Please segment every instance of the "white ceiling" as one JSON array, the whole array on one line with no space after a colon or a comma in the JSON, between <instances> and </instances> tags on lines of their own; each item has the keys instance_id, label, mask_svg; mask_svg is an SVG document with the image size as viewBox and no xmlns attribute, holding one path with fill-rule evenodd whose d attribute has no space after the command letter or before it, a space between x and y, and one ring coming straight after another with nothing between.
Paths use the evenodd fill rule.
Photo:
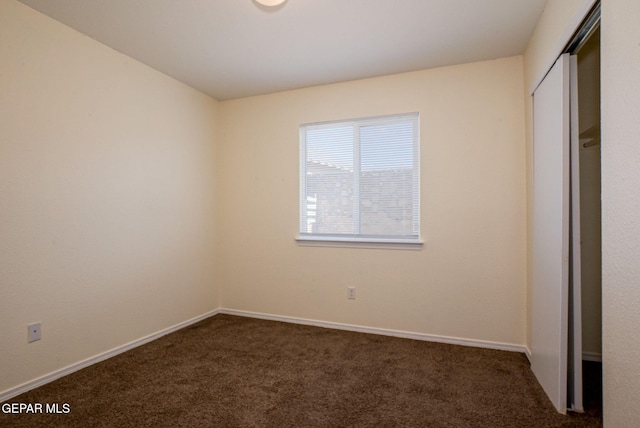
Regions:
<instances>
[{"instance_id":1,"label":"white ceiling","mask_svg":"<svg viewBox=\"0 0 640 428\"><path fill-rule=\"evenodd\" d=\"M111 47L220 100L230 99L316 85L511 56L522 53L547 0L289 0L274 10L259 6L252 0L19 0L35 9Z\"/></svg>"}]
</instances>

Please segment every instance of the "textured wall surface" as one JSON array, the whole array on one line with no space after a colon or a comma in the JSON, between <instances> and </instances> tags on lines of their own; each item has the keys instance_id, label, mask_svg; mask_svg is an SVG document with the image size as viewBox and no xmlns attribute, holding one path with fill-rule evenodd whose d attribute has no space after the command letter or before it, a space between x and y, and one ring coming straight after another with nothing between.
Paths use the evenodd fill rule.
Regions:
<instances>
[{"instance_id":1,"label":"textured wall surface","mask_svg":"<svg viewBox=\"0 0 640 428\"><path fill-rule=\"evenodd\" d=\"M640 413L638 409L638 395L640 391L640 365L637 360L640 353L640 230L640 175L638 168L640 163L640 28L637 23L640 12L640 2L625 0L604 0L602 14L602 193L603 287L603 335L604 407L605 427L631 427L640 426Z\"/></svg>"},{"instance_id":2,"label":"textured wall surface","mask_svg":"<svg viewBox=\"0 0 640 428\"><path fill-rule=\"evenodd\" d=\"M215 189L214 153L216 101L98 43L14 1L4 0L0 2L0 294L0 392L218 308L214 264ZM27 323L42 321L42 340L27 344Z\"/></svg>"},{"instance_id":3,"label":"textured wall surface","mask_svg":"<svg viewBox=\"0 0 640 428\"><path fill-rule=\"evenodd\" d=\"M524 130L522 60L521 56L497 60L298 90L220 103L219 171L223 180L218 207L221 224L221 279L224 284L222 305L226 308L373 327L523 345L525 328L525 221ZM297 245L299 189L299 128L301 124L419 111L421 123L421 232L425 243L422 251L351 248L302 247ZM357 300L347 300L347 286L357 287Z\"/></svg>"}]
</instances>

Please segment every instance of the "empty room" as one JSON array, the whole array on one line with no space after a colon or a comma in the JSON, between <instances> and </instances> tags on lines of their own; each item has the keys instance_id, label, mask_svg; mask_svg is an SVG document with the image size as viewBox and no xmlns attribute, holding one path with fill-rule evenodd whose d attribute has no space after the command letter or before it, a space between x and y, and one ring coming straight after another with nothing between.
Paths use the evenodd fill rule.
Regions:
<instances>
[{"instance_id":1,"label":"empty room","mask_svg":"<svg viewBox=\"0 0 640 428\"><path fill-rule=\"evenodd\" d=\"M640 425L636 403L640 387L640 310L640 222L640 121L640 3L633 0L183 0L0 0L0 426L428 426L491 427L584 426L631 427Z\"/></svg>"}]
</instances>

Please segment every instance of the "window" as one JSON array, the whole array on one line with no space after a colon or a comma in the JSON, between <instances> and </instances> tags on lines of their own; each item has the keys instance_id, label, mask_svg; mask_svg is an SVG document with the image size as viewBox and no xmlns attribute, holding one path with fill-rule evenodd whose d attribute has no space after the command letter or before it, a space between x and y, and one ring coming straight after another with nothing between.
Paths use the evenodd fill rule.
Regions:
<instances>
[{"instance_id":1,"label":"window","mask_svg":"<svg viewBox=\"0 0 640 428\"><path fill-rule=\"evenodd\" d=\"M417 113L399 115L302 125L300 129L300 241L360 242L398 244L420 244L419 226L419 117Z\"/></svg>"}]
</instances>

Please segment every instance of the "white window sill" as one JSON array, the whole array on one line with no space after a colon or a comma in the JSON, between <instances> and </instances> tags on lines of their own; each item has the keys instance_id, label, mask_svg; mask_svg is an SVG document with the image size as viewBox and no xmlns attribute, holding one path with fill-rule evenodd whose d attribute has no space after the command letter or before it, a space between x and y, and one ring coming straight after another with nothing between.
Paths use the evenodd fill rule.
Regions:
<instances>
[{"instance_id":1,"label":"white window sill","mask_svg":"<svg viewBox=\"0 0 640 428\"><path fill-rule=\"evenodd\" d=\"M390 249L413 250L421 250L423 246L423 241L395 239L352 238L326 237L298 236L296 239L297 244L301 246L328 247L364 248L377 249Z\"/></svg>"}]
</instances>

